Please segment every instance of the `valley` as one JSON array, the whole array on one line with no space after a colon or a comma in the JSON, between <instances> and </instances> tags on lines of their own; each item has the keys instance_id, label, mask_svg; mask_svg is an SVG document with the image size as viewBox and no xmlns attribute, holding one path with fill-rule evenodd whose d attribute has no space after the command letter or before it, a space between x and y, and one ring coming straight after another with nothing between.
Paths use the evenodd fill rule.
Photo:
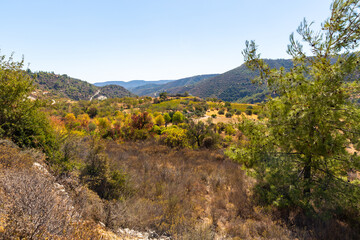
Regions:
<instances>
[{"instance_id":1,"label":"valley","mask_svg":"<svg viewBox=\"0 0 360 240\"><path fill-rule=\"evenodd\" d=\"M0 55L0 239L8 240L29 239L101 240L140 239L168 240L285 239L315 240L360 239L360 51L360 0L332 0L329 14L320 28L304 19L289 40L287 47L288 60L281 58L278 34L281 29L292 25L296 14L304 12L321 16L319 1L293 3L234 1L204 3L181 1L148 2L142 1L120 1L72 3L49 1L45 4L34 1L15 5L10 1L4 4L4 34L1 47L17 46L32 57L36 71L32 71L22 57L19 61L14 54ZM264 50L253 40L246 40L241 53L245 62L238 61L237 45L244 34L265 40ZM103 79L171 79L170 75L191 77L174 80L144 81L107 81ZM83 76L83 80L62 74L37 69L53 69L69 71L73 76ZM263 58L258 49L271 56L276 59ZM237 68L229 69L235 60Z\"/></svg>"}]
</instances>

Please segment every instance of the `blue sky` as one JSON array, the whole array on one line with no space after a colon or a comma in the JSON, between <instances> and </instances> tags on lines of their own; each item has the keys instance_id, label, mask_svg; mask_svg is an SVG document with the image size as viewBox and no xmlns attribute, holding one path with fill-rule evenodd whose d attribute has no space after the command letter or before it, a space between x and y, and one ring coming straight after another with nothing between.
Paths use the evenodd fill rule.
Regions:
<instances>
[{"instance_id":1,"label":"blue sky","mask_svg":"<svg viewBox=\"0 0 360 240\"><path fill-rule=\"evenodd\" d=\"M289 58L286 52L289 36L298 26L304 17L310 21L314 21L317 28L330 14L331 0L257 0L251 1L237 0L70 0L1 0L1 32L0 43L1 55L9 55L15 51L15 60L25 56L25 62L30 64L30 69L34 71L48 71L71 76L90 82L113 81L176 79L201 74L222 73L243 64L242 52L246 40L256 40L263 58Z\"/></svg>"}]
</instances>

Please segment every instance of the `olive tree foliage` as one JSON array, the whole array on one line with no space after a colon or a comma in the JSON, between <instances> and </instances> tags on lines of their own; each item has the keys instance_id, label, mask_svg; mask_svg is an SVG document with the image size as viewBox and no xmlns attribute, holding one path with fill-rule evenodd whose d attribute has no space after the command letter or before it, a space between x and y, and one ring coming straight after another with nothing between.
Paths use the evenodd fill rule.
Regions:
<instances>
[{"instance_id":1,"label":"olive tree foliage","mask_svg":"<svg viewBox=\"0 0 360 240\"><path fill-rule=\"evenodd\" d=\"M185 117L184 116L181 112L177 111L178 112L175 112L172 118L172 122L175 124L181 123L184 122Z\"/></svg>"},{"instance_id":2,"label":"olive tree foliage","mask_svg":"<svg viewBox=\"0 0 360 240\"><path fill-rule=\"evenodd\" d=\"M299 206L308 210L325 210L346 212L358 213L360 208L360 194L359 183L347 181L347 174L351 171L360 171L359 155L355 152L360 150L359 138L360 134L360 115L359 106L355 105L353 99L357 97L360 91L359 82L359 53L354 50L359 46L360 36L360 0L335 0L331 6L331 16L322 24L319 32L312 30L312 26L305 19L300 25L297 31L301 39L297 41L293 33L290 37L290 42L287 53L292 56L293 66L288 73L283 68L277 69L271 69L257 52L257 46L254 41L246 42L246 48L243 52L247 66L251 69L259 71L259 76L253 81L265 85L278 96L268 100L264 106L266 117L263 121L254 122L244 120L239 129L244 133L248 140L243 148L233 149L230 153L234 158L243 163L258 179L257 191L259 199L265 204L273 204L280 207ZM308 44L311 51L310 56L305 53L302 43Z\"/></svg>"}]
</instances>

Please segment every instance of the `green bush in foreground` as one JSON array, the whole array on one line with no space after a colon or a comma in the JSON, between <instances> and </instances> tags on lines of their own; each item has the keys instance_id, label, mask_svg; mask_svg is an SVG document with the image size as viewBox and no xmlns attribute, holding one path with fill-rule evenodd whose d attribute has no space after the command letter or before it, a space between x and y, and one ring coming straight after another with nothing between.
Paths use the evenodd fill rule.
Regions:
<instances>
[{"instance_id":1,"label":"green bush in foreground","mask_svg":"<svg viewBox=\"0 0 360 240\"><path fill-rule=\"evenodd\" d=\"M18 145L22 147L34 147L43 149L50 157L54 154L53 149L57 147L56 141L48 120L44 114L40 110L41 102L30 97L30 95L35 88L31 79L22 69L23 65L23 61L19 62L14 62L11 56L7 61L5 56L1 56L0 59L0 137L10 139Z\"/></svg>"},{"instance_id":2,"label":"green bush in foreground","mask_svg":"<svg viewBox=\"0 0 360 240\"><path fill-rule=\"evenodd\" d=\"M90 144L90 150L86 158L86 162L85 166L82 170L81 174L81 178L86 185L92 190L96 192L101 198L109 200L124 198L132 193L127 184L127 175L118 170L111 170L109 164L108 156L104 151L104 146L97 140L93 138Z\"/></svg>"}]
</instances>

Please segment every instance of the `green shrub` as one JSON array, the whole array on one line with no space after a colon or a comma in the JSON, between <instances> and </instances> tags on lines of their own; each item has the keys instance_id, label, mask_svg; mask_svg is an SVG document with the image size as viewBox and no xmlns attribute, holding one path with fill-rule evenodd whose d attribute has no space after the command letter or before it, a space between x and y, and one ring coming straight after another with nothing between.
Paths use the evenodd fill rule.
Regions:
<instances>
[{"instance_id":1,"label":"green shrub","mask_svg":"<svg viewBox=\"0 0 360 240\"><path fill-rule=\"evenodd\" d=\"M219 134L211 133L211 134L205 137L202 142L203 147L210 149L212 148L216 148L218 144L220 141L220 136Z\"/></svg>"},{"instance_id":2,"label":"green shrub","mask_svg":"<svg viewBox=\"0 0 360 240\"><path fill-rule=\"evenodd\" d=\"M231 136L227 135L224 139L224 141L228 143L232 142L232 140L233 140Z\"/></svg>"},{"instance_id":3,"label":"green shrub","mask_svg":"<svg viewBox=\"0 0 360 240\"><path fill-rule=\"evenodd\" d=\"M33 147L40 148L46 152L49 157L53 156L58 146L54 133L46 116L41 110L42 103L38 100L32 100L30 97L31 92L35 89L33 81L27 73L22 70L23 65L23 61L14 63L11 56L9 60L5 60L5 56L0 56L0 133L2 138L9 138L18 145L22 147Z\"/></svg>"},{"instance_id":4,"label":"green shrub","mask_svg":"<svg viewBox=\"0 0 360 240\"><path fill-rule=\"evenodd\" d=\"M169 113L165 113L163 117L164 117L165 122L165 126L167 126L167 124L171 122L171 115L170 117Z\"/></svg>"},{"instance_id":5,"label":"green shrub","mask_svg":"<svg viewBox=\"0 0 360 240\"><path fill-rule=\"evenodd\" d=\"M90 124L89 122L88 128L90 132L91 132L95 131L97 127L95 123L91 122Z\"/></svg>"},{"instance_id":6,"label":"green shrub","mask_svg":"<svg viewBox=\"0 0 360 240\"><path fill-rule=\"evenodd\" d=\"M97 140L93 138L90 144L90 150L86 158L85 166L82 171L80 176L83 182L86 183L89 188L97 193L101 198L109 200L116 199L129 195L131 191L127 184L127 175L117 170L110 171L108 156L104 151L104 146Z\"/></svg>"},{"instance_id":7,"label":"green shrub","mask_svg":"<svg viewBox=\"0 0 360 240\"><path fill-rule=\"evenodd\" d=\"M184 115L180 112L178 110L177 113L176 111L172 117L172 122L175 124L182 123L185 119Z\"/></svg>"},{"instance_id":8,"label":"green shrub","mask_svg":"<svg viewBox=\"0 0 360 240\"><path fill-rule=\"evenodd\" d=\"M188 141L187 134L186 135L187 130L180 128L176 126L172 126L170 127L165 129L162 133L163 137L162 138L164 143L167 145L171 147L188 147L189 145Z\"/></svg>"},{"instance_id":9,"label":"green shrub","mask_svg":"<svg viewBox=\"0 0 360 240\"><path fill-rule=\"evenodd\" d=\"M225 114L226 118L231 118L233 116L232 113L228 112Z\"/></svg>"},{"instance_id":10,"label":"green shrub","mask_svg":"<svg viewBox=\"0 0 360 240\"><path fill-rule=\"evenodd\" d=\"M165 124L165 120L163 116L161 115L159 115L155 117L155 124L159 126L161 126Z\"/></svg>"},{"instance_id":11,"label":"green shrub","mask_svg":"<svg viewBox=\"0 0 360 240\"><path fill-rule=\"evenodd\" d=\"M135 129L133 133L132 139L135 140L143 140L147 139L149 135L149 131L146 129Z\"/></svg>"},{"instance_id":12,"label":"green shrub","mask_svg":"<svg viewBox=\"0 0 360 240\"><path fill-rule=\"evenodd\" d=\"M95 107L91 107L87 112L90 117L90 118L94 118L98 113L98 109Z\"/></svg>"},{"instance_id":13,"label":"green shrub","mask_svg":"<svg viewBox=\"0 0 360 240\"><path fill-rule=\"evenodd\" d=\"M228 135L234 135L236 133L236 129L233 128L232 125L228 124L225 128L225 134Z\"/></svg>"},{"instance_id":14,"label":"green shrub","mask_svg":"<svg viewBox=\"0 0 360 240\"><path fill-rule=\"evenodd\" d=\"M161 134L161 129L158 125L154 125L152 129L152 133L153 132L159 135Z\"/></svg>"}]
</instances>

